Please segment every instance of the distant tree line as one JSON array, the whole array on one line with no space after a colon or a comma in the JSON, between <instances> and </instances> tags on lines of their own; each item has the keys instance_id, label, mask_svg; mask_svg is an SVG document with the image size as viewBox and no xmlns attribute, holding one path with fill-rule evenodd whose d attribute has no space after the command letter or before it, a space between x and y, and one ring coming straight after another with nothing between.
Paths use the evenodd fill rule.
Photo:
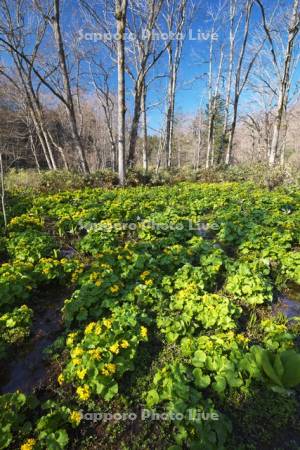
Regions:
<instances>
[{"instance_id":1,"label":"distant tree line","mask_svg":"<svg viewBox=\"0 0 300 450\"><path fill-rule=\"evenodd\" d=\"M0 0L0 150L4 167L34 167L38 170L76 170L86 174L106 167L118 173L121 185L125 183L127 169L137 167L145 170L189 166L195 170L236 163L240 160L261 161L272 166L285 163L291 154L299 152L292 125L297 119L299 52L300 0L268 2L261 0L227 0L195 3L191 0L78 0L71 5L63 0ZM182 72L188 73L186 40L192 25L199 23L199 17L204 17L209 26L208 40L199 41L198 49L189 62L199 69L199 75L191 79L185 95L199 97L199 109L194 115L188 115L181 111L176 97L182 87ZM153 130L153 115L161 118L161 125Z\"/></svg>"}]
</instances>

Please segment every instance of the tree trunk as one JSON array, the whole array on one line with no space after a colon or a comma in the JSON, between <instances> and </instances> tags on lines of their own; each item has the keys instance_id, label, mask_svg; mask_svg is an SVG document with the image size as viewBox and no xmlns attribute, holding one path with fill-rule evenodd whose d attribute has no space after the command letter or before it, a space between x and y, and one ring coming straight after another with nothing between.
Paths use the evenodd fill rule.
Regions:
<instances>
[{"instance_id":1,"label":"tree trunk","mask_svg":"<svg viewBox=\"0 0 300 450\"><path fill-rule=\"evenodd\" d=\"M174 59L173 56L173 50L171 46L168 48L169 58L169 66L170 70L168 88L168 100L166 128L165 148L166 160L166 165L169 170L172 164L172 155L174 143L174 138L175 104L175 100L177 81L178 66L181 55L181 48L178 43Z\"/></svg>"},{"instance_id":2,"label":"tree trunk","mask_svg":"<svg viewBox=\"0 0 300 450\"><path fill-rule=\"evenodd\" d=\"M45 158L49 170L54 170L54 168L51 162L48 152L47 144L46 143L38 120L35 113L34 108L33 106L29 106L30 114L37 133Z\"/></svg>"},{"instance_id":3,"label":"tree trunk","mask_svg":"<svg viewBox=\"0 0 300 450\"><path fill-rule=\"evenodd\" d=\"M144 85L142 97L142 114L143 134L143 152L142 156L143 162L143 169L146 173L148 170L148 142L147 121L147 94L145 85Z\"/></svg>"},{"instance_id":4,"label":"tree trunk","mask_svg":"<svg viewBox=\"0 0 300 450\"><path fill-rule=\"evenodd\" d=\"M236 34L234 30L234 21L236 13L236 0L230 0L230 34L229 39L230 43L229 58L229 65L228 70L226 91L225 112L224 123L221 141L221 160L225 163L225 143L228 130L229 113L230 109L231 90L233 74L234 53L235 45L235 38Z\"/></svg>"},{"instance_id":5,"label":"tree trunk","mask_svg":"<svg viewBox=\"0 0 300 450\"><path fill-rule=\"evenodd\" d=\"M195 170L196 172L199 168L200 164L200 157L202 145L202 124L203 126L202 119L202 114L200 110L199 112L198 133L197 134L197 144L195 162Z\"/></svg>"},{"instance_id":6,"label":"tree trunk","mask_svg":"<svg viewBox=\"0 0 300 450\"><path fill-rule=\"evenodd\" d=\"M165 136L163 132L161 132L158 149L157 153L156 170L156 174L158 174L161 164L163 150L165 149Z\"/></svg>"},{"instance_id":7,"label":"tree trunk","mask_svg":"<svg viewBox=\"0 0 300 450\"><path fill-rule=\"evenodd\" d=\"M172 39L167 48L169 56L169 74L168 97L168 102L166 118L165 143L165 147L164 147L166 158L166 165L168 169L171 168L172 162L172 155L174 138L175 120L175 100L177 83L178 71L181 59L183 46L183 40L177 38L175 48L173 47ZM180 0L178 3L178 14L176 32L181 35L186 24L187 16L186 18L187 0ZM172 33L172 17L168 17L169 32Z\"/></svg>"},{"instance_id":8,"label":"tree trunk","mask_svg":"<svg viewBox=\"0 0 300 450\"><path fill-rule=\"evenodd\" d=\"M212 37L210 41L209 58L209 62L208 85L208 129L207 144L206 165L206 169L210 169L209 168L211 164L212 147L213 141L213 120L212 89L213 66L213 41Z\"/></svg>"},{"instance_id":9,"label":"tree trunk","mask_svg":"<svg viewBox=\"0 0 300 450\"><path fill-rule=\"evenodd\" d=\"M170 134L169 133L168 152L168 163L169 163L168 167L171 168L172 160L172 153L174 145L174 140L175 118L175 97L176 93L177 77L177 71L174 65L173 70L172 80L171 91L171 106L170 104L171 117L169 130Z\"/></svg>"},{"instance_id":10,"label":"tree trunk","mask_svg":"<svg viewBox=\"0 0 300 450\"><path fill-rule=\"evenodd\" d=\"M57 48L60 67L63 80L64 87L64 91L66 102L66 108L68 116L70 123L72 139L79 159L79 164L81 169L83 173L88 173L89 170L85 154L80 138L77 125L75 109L71 89L70 82L65 53L63 41L61 32L60 23L60 7L59 0L54 0L54 15L51 22Z\"/></svg>"},{"instance_id":11,"label":"tree trunk","mask_svg":"<svg viewBox=\"0 0 300 450\"><path fill-rule=\"evenodd\" d=\"M42 107L37 94L35 91L32 83L31 74L25 74L26 78L26 91L28 89L28 95L30 98L30 105L33 110L39 131L41 143L45 148L44 153L48 155L51 163L51 170L57 170L57 166L52 150L51 144L50 144L47 132L44 127L44 120Z\"/></svg>"},{"instance_id":12,"label":"tree trunk","mask_svg":"<svg viewBox=\"0 0 300 450\"><path fill-rule=\"evenodd\" d=\"M237 94L235 97L233 109L233 120L232 120L230 132L228 146L226 155L225 162L226 165L230 165L232 160L233 143L234 139L237 121L237 117L239 100L239 96Z\"/></svg>"},{"instance_id":13,"label":"tree trunk","mask_svg":"<svg viewBox=\"0 0 300 450\"><path fill-rule=\"evenodd\" d=\"M57 149L60 154L64 165L64 169L67 171L69 170L69 166L66 158L64 150L60 145L56 144L52 135L48 130L46 133L50 140L53 146Z\"/></svg>"},{"instance_id":14,"label":"tree trunk","mask_svg":"<svg viewBox=\"0 0 300 450\"><path fill-rule=\"evenodd\" d=\"M283 168L285 165L285 158L287 142L288 125L287 116L287 111L285 108L284 115L284 122L283 133L283 137L282 144L280 152L280 164Z\"/></svg>"},{"instance_id":15,"label":"tree trunk","mask_svg":"<svg viewBox=\"0 0 300 450\"><path fill-rule=\"evenodd\" d=\"M127 165L131 168L134 166L136 157L136 148L138 133L139 124L142 110L142 104L141 106L142 101L143 83L139 80L136 84L135 88L134 103L134 112L133 117L130 134L129 148Z\"/></svg>"},{"instance_id":16,"label":"tree trunk","mask_svg":"<svg viewBox=\"0 0 300 450\"><path fill-rule=\"evenodd\" d=\"M127 0L116 0L116 5L115 14L117 25L117 32L118 36L117 45L118 73L118 165L119 181L121 185L125 184L126 171L125 162L125 120L126 110L125 87L125 49L124 36L126 24Z\"/></svg>"},{"instance_id":17,"label":"tree trunk","mask_svg":"<svg viewBox=\"0 0 300 450\"><path fill-rule=\"evenodd\" d=\"M45 142L47 147L53 170L57 170L57 166L52 150L51 145L49 141L49 136L47 132L44 128L44 126L41 115L38 110L38 115L39 125Z\"/></svg>"},{"instance_id":18,"label":"tree trunk","mask_svg":"<svg viewBox=\"0 0 300 450\"><path fill-rule=\"evenodd\" d=\"M230 130L230 134L225 161L226 165L228 165L231 163L234 139L236 127L239 102L241 93L249 75L252 67L257 56L258 52L254 56L249 64L248 68L246 71L245 78L243 82L241 82L241 78L244 59L246 51L247 44L249 36L249 30L250 24L251 14L253 7L253 0L248 0L246 7L246 13L244 34L238 61L237 66L235 82L234 103L233 118Z\"/></svg>"},{"instance_id":19,"label":"tree trunk","mask_svg":"<svg viewBox=\"0 0 300 450\"><path fill-rule=\"evenodd\" d=\"M32 153L33 153L34 158L36 165L36 167L39 174L40 172L40 165L37 156L36 149L34 141L31 130L29 130L30 145Z\"/></svg>"}]
</instances>

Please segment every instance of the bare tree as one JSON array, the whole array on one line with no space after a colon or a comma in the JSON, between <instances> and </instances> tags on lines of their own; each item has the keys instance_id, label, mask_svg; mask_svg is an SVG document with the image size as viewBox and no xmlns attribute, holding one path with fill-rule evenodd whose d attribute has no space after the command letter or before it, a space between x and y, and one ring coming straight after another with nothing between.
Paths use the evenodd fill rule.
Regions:
<instances>
[{"instance_id":1,"label":"bare tree","mask_svg":"<svg viewBox=\"0 0 300 450\"><path fill-rule=\"evenodd\" d=\"M225 147L226 137L228 133L228 125L230 109L231 93L233 76L234 64L234 59L236 43L237 36L240 26L243 15L238 9L237 4L237 0L229 0L229 20L230 24L229 29L229 53L227 74L226 89L225 110L225 114L223 127L223 131L221 141L221 155L224 161Z\"/></svg>"},{"instance_id":2,"label":"bare tree","mask_svg":"<svg viewBox=\"0 0 300 450\"><path fill-rule=\"evenodd\" d=\"M233 115L231 123L228 146L225 161L227 165L231 163L233 146L235 132L237 123L238 109L241 95L245 86L247 82L251 71L258 55L263 45L264 44L259 44L253 55L247 63L247 67L244 67L246 53L250 30L250 23L254 2L254 0L246 0L245 13L245 20L243 38L240 50L237 64L236 68L236 72L234 84L233 107ZM244 77L242 77L242 71L244 68Z\"/></svg>"},{"instance_id":3,"label":"bare tree","mask_svg":"<svg viewBox=\"0 0 300 450\"><path fill-rule=\"evenodd\" d=\"M265 8L261 0L256 0L256 2L259 6L262 14L263 26L270 46L270 50L272 57L272 63L279 80L278 97L274 122L272 140L269 159L269 165L273 166L276 162L278 155L280 134L284 117L286 113L290 87L294 48L296 39L299 33L300 25L299 4L299 0L294 0L292 12L288 28L288 32L287 41L283 58L281 65L278 60L278 53L270 27L266 19L266 13Z\"/></svg>"},{"instance_id":4,"label":"bare tree","mask_svg":"<svg viewBox=\"0 0 300 450\"><path fill-rule=\"evenodd\" d=\"M41 143L44 143L44 151L49 167L56 169L56 163L52 155L51 144L55 144L44 127L43 121L42 108L38 96L38 90L35 91L33 87L33 76L39 89L41 85L47 88L53 96L62 102L66 109L68 114L72 137L73 144L77 152L80 168L84 173L88 170L83 149L81 144L76 121L75 109L71 91L70 80L70 75L68 71L60 25L59 1L56 0L48 5L44 5L44 10L37 0L34 1L36 12L38 11L42 19L41 24L41 32L36 34L37 39L35 43L34 49L29 56L23 44L26 35L26 31L24 27L25 19L20 7L24 6L22 1L18 0L18 18L20 25L15 27L11 20L8 21L9 28L1 26L3 37L0 36L0 42L11 55L18 71L18 75L22 81L22 91L25 92L32 114L32 118L40 136ZM48 23L50 23L54 31L55 41L57 45L58 59L58 64L49 69L50 64L45 68L41 63L44 58L37 58L46 29ZM60 92L60 88L53 83L53 74L57 72L60 69L64 85L63 93ZM12 18L7 3L3 0L5 17ZM57 150L61 153L62 149L56 144ZM50 61L51 59L50 54L46 54ZM49 159L47 156L48 149Z\"/></svg>"},{"instance_id":5,"label":"bare tree","mask_svg":"<svg viewBox=\"0 0 300 450\"><path fill-rule=\"evenodd\" d=\"M58 58L60 67L61 75L63 80L65 104L69 118L73 142L79 158L79 163L83 173L87 173L89 170L84 150L80 138L76 116L74 103L71 88L69 71L67 65L65 50L62 36L60 18L60 0L54 0L53 9L53 15L47 18L50 22L52 27L58 54Z\"/></svg>"},{"instance_id":6,"label":"bare tree","mask_svg":"<svg viewBox=\"0 0 300 450\"><path fill-rule=\"evenodd\" d=\"M113 171L117 171L117 155L116 138L116 134L114 125L114 121L115 117L114 113L116 101L115 95L113 93L110 86L110 75L112 72L112 67L107 67L101 62L93 61L94 65L98 68L98 71L101 76L101 80L97 79L91 68L90 69L91 75L95 89L97 97L103 110L105 123L108 132L111 150L111 164Z\"/></svg>"},{"instance_id":7,"label":"bare tree","mask_svg":"<svg viewBox=\"0 0 300 450\"><path fill-rule=\"evenodd\" d=\"M274 102L277 96L277 84L276 77L274 77L274 72L269 70L270 66L265 63L268 54L267 49L260 54L255 68L248 84L248 89L251 97L247 105L248 115L248 122L251 127L251 121L257 139L258 153L259 160L266 162L269 160L272 134L272 126L274 107Z\"/></svg>"},{"instance_id":8,"label":"bare tree","mask_svg":"<svg viewBox=\"0 0 300 450\"><path fill-rule=\"evenodd\" d=\"M119 180L121 185L125 184L126 171L125 162L125 119L126 109L125 86L125 46L124 35L126 27L127 4L127 0L116 0L115 5L115 16L117 24L117 32L118 36L117 45L118 71L118 166Z\"/></svg>"},{"instance_id":9,"label":"bare tree","mask_svg":"<svg viewBox=\"0 0 300 450\"><path fill-rule=\"evenodd\" d=\"M132 19L128 25L130 31L134 34L135 38L132 49L133 59L133 63L127 62L126 69L133 82L133 96L134 100L133 115L130 133L128 157L128 166L131 167L134 165L136 157L136 148L140 118L142 113L142 103L146 101L146 93L147 87L146 78L149 72L158 61L166 49L166 45L162 45L160 48L156 49L153 37L153 32L157 26L157 23L163 2L163 0L154 0L140 1L130 1L130 9L132 13Z\"/></svg>"},{"instance_id":10,"label":"bare tree","mask_svg":"<svg viewBox=\"0 0 300 450\"><path fill-rule=\"evenodd\" d=\"M214 135L214 124L216 104L216 100L219 93L220 82L223 65L224 54L223 50L224 46L222 45L220 53L218 56L219 58L217 79L215 83L215 90L213 86L214 78L213 80L214 54L214 45L215 43L214 36L217 30L217 25L222 16L223 6L220 2L216 10L210 9L208 13L211 19L212 25L210 36L208 72L208 84L207 88L208 94L208 121L207 142L206 165L206 169L213 165Z\"/></svg>"},{"instance_id":11,"label":"bare tree","mask_svg":"<svg viewBox=\"0 0 300 450\"><path fill-rule=\"evenodd\" d=\"M222 71L223 67L224 55L224 47L222 44L220 52L218 68L217 77L215 84L215 89L213 90L212 80L213 54L213 41L211 37L210 50L209 75L208 90L208 122L207 145L206 168L213 167L215 158L214 151L214 133L217 104L217 101L219 97L220 85Z\"/></svg>"},{"instance_id":12,"label":"bare tree","mask_svg":"<svg viewBox=\"0 0 300 450\"><path fill-rule=\"evenodd\" d=\"M191 14L187 15L188 0L167 0L167 10L164 15L169 35L173 33L178 36L178 38L170 41L167 47L168 57L168 72L169 70L166 114L165 146L166 162L167 168L171 167L174 132L175 106L175 102L178 77L178 72L181 60L184 42L184 32L187 22L191 21L194 11L194 7L192 3L189 4Z\"/></svg>"},{"instance_id":13,"label":"bare tree","mask_svg":"<svg viewBox=\"0 0 300 450\"><path fill-rule=\"evenodd\" d=\"M204 113L200 106L192 124L192 132L194 139L194 146L193 163L193 167L196 172L199 169L200 165L201 153L203 149L204 139ZM202 107L202 100L200 104Z\"/></svg>"},{"instance_id":14,"label":"bare tree","mask_svg":"<svg viewBox=\"0 0 300 450\"><path fill-rule=\"evenodd\" d=\"M30 6L20 0L15 3L16 15L11 11L10 6L6 0L1 3L1 13L0 30L3 37L0 36L0 42L3 48L10 56L14 66L16 74L11 74L8 67L4 66L0 67L0 72L19 92L20 98L24 100L28 109L39 139L49 169L57 169L55 160L48 137L43 125L43 113L38 93L39 87L39 83L34 89L33 78L33 66L36 62L39 49L42 43L46 29L44 21L38 21L36 28L32 30L25 27L25 13L24 8ZM34 46L30 55L24 60L23 56L26 52L26 39L28 36L33 38Z\"/></svg>"}]
</instances>

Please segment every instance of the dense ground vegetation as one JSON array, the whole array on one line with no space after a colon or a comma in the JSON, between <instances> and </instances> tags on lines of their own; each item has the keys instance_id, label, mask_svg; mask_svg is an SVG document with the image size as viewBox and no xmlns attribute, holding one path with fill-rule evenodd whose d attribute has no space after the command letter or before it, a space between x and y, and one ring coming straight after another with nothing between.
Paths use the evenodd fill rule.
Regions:
<instances>
[{"instance_id":1,"label":"dense ground vegetation","mask_svg":"<svg viewBox=\"0 0 300 450\"><path fill-rule=\"evenodd\" d=\"M277 167L270 169L266 164L258 164L254 165L244 164L244 165L228 167L224 166L220 166L215 168L194 170L190 166L182 169L162 170L158 171L152 170L145 171L140 169L131 170L127 172L126 186L136 186L145 185L149 186L172 185L183 181L211 183L230 182L239 182L250 181L261 187L266 187L270 189L283 185L300 184L299 172L297 167ZM6 173L5 179L7 190L13 193L29 192L33 195L38 195L42 193L54 193L67 190L81 189L85 187L101 187L112 188L119 185L118 177L116 173L108 169L97 171L91 174L84 175L70 171L42 171L39 173L33 170L12 169Z\"/></svg>"},{"instance_id":2,"label":"dense ground vegetation","mask_svg":"<svg viewBox=\"0 0 300 450\"><path fill-rule=\"evenodd\" d=\"M77 190L47 193L19 189L9 193L8 226L0 241L0 361L3 372L11 354L25 348L31 332L32 320L42 306L45 291L53 292L53 304L66 285L70 291L61 309L63 327L46 353L49 368L47 380L27 395L18 391L0 395L0 448L23 449L186 449L298 449L300 440L299 415L300 355L299 348L299 319L290 321L275 308L279 293L286 288L300 285L300 231L299 190L292 185L269 190L249 182L196 183L184 182L172 186L134 187L109 189L89 187ZM88 421L91 412L114 414L111 420ZM143 420L145 409L160 415Z\"/></svg>"}]
</instances>

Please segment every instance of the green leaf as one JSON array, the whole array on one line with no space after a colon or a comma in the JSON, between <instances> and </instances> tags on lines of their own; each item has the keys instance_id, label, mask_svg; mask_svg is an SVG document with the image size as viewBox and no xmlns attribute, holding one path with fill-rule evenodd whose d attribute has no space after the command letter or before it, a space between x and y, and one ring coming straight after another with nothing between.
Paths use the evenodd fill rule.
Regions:
<instances>
[{"instance_id":1,"label":"green leaf","mask_svg":"<svg viewBox=\"0 0 300 450\"><path fill-rule=\"evenodd\" d=\"M148 391L146 399L147 406L151 408L152 407L158 403L160 398L156 390L152 389L153 390Z\"/></svg>"},{"instance_id":2,"label":"green leaf","mask_svg":"<svg viewBox=\"0 0 300 450\"><path fill-rule=\"evenodd\" d=\"M278 354L275 356L274 363L274 368L276 372L276 373L280 379L281 379L284 373L284 367L281 360L281 356L282 355Z\"/></svg>"},{"instance_id":3,"label":"green leaf","mask_svg":"<svg viewBox=\"0 0 300 450\"><path fill-rule=\"evenodd\" d=\"M221 376L222 375L217 375L215 378L216 381L214 382L212 386L214 390L220 394L221 394L225 391L227 383L225 377Z\"/></svg>"},{"instance_id":4,"label":"green leaf","mask_svg":"<svg viewBox=\"0 0 300 450\"><path fill-rule=\"evenodd\" d=\"M195 383L198 388L203 389L210 385L211 380L209 376L207 375L203 375L203 373L201 369L200 368L196 368L193 370L193 374L195 379Z\"/></svg>"},{"instance_id":5,"label":"green leaf","mask_svg":"<svg viewBox=\"0 0 300 450\"><path fill-rule=\"evenodd\" d=\"M192 364L196 367L203 367L203 366L205 362L207 357L206 356L205 352L201 350L197 350L199 351L196 351L192 360Z\"/></svg>"},{"instance_id":6,"label":"green leaf","mask_svg":"<svg viewBox=\"0 0 300 450\"><path fill-rule=\"evenodd\" d=\"M281 359L284 366L283 385L289 388L295 387L300 384L300 354L293 350L289 350L281 353Z\"/></svg>"},{"instance_id":7,"label":"green leaf","mask_svg":"<svg viewBox=\"0 0 300 450\"><path fill-rule=\"evenodd\" d=\"M271 363L270 356L270 352L264 351L262 355L262 367L266 375L276 384L280 386L282 386L282 382L278 376L277 375Z\"/></svg>"},{"instance_id":8,"label":"green leaf","mask_svg":"<svg viewBox=\"0 0 300 450\"><path fill-rule=\"evenodd\" d=\"M45 440L47 445L47 449L50 450L59 450L64 449L67 445L69 440L67 432L63 429L59 429L54 433L48 434Z\"/></svg>"},{"instance_id":9,"label":"green leaf","mask_svg":"<svg viewBox=\"0 0 300 450\"><path fill-rule=\"evenodd\" d=\"M11 431L11 425L10 423L3 426L2 427L0 437L0 448L3 449L7 448L12 441L12 435L10 429Z\"/></svg>"},{"instance_id":10,"label":"green leaf","mask_svg":"<svg viewBox=\"0 0 300 450\"><path fill-rule=\"evenodd\" d=\"M110 401L118 392L118 383L114 383L108 390L104 397L104 398L106 401Z\"/></svg>"}]
</instances>

